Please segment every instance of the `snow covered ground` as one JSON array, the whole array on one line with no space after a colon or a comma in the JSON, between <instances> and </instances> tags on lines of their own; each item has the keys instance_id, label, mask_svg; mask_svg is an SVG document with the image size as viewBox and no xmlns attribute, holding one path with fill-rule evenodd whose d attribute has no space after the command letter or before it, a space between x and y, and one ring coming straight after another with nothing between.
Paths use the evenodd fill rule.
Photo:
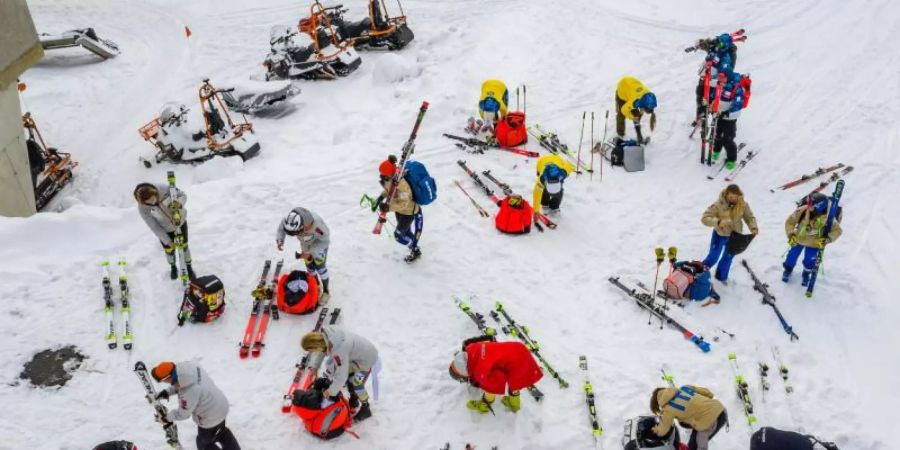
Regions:
<instances>
[{"instance_id":1,"label":"snow covered ground","mask_svg":"<svg viewBox=\"0 0 900 450\"><path fill-rule=\"evenodd\" d=\"M748 437L726 355L735 351L751 381L759 424L820 434L850 450L896 449L893 434L899 310L892 284L900 273L898 182L900 131L900 60L891 44L900 29L900 6L891 0L673 1L406 0L404 5L417 39L401 53L364 53L361 69L344 80L303 83L292 115L253 120L263 151L245 165L232 158L175 170L189 197L191 247L198 273L221 276L227 288L228 313L215 325L176 327L178 288L169 278L161 250L138 216L131 194L137 181L164 182L166 166L144 169L137 160L152 150L136 133L169 100L193 104L202 77L222 84L247 78L264 59L271 25L295 23L308 9L303 1L118 1L29 1L39 32L91 26L121 46L122 56L103 62L78 48L50 53L22 77L29 87L23 99L51 145L70 151L80 163L74 184L57 204L64 210L23 219L0 218L0 296L6 304L1 319L0 448L83 449L108 439L131 439L144 448L163 448L163 436L131 370L135 361L198 359L228 396L233 408L227 421L244 448L432 449L447 443L506 449L586 449L592 446L577 363L580 353L590 359L606 449L618 448L624 419L647 412L649 392L661 383L657 368L667 362L678 382L709 386L730 409L731 430L712 441L715 449L747 449ZM761 234L744 256L771 285L781 308L802 339L792 344L737 263L718 307L675 310L676 318L712 340L719 326L737 335L712 342L713 350L704 355L671 330L645 325L646 315L605 280L612 274L652 283L654 246L678 246L681 258L703 258L710 232L700 224L700 215L724 185L706 180L689 132L699 56L681 51L697 38L746 27L750 39L740 46L737 69L754 76L753 97L739 124L738 139L762 153L737 179L760 222ZM627 73L642 79L659 97L659 127L648 150L647 171L629 174L606 167L602 177L570 179L558 230L522 237L500 236L453 186L454 178L471 185L455 161L462 158L479 170L489 169L530 197L534 161L503 152L466 156L440 135L456 131L474 111L482 80L492 78L529 85L528 120L556 130L576 147L582 111L595 111L598 140L619 78ZM263 259L275 256L274 230L282 215L298 204L316 210L331 226L332 305L343 308L343 325L375 341L384 362L380 400L373 407L375 418L356 427L360 437L320 443L278 407L299 353L299 337L313 326L314 317L286 317L271 325L262 358L239 361L236 350L250 306L249 295ZM446 365L462 339L475 335L474 325L453 306L453 295L479 297L471 303L485 313L496 298L541 341L544 354L573 385L562 391L549 376L538 384L547 396L542 405L525 398L519 415L476 416L465 408L466 389L446 376ZM771 195L769 188L836 161L855 166L844 191L844 237L830 248L814 299L805 299L796 281L786 286L777 281L785 245L783 222L807 186ZM377 193L376 164L403 145L422 99L432 104L420 131L416 153L439 182L440 199L424 209L423 259L410 267L402 261L405 250L389 238L371 235L374 216L357 205L361 193ZM98 261L121 256L130 260L135 350L106 349ZM15 382L21 367L37 350L74 343L90 356L83 369L60 391L37 390ZM756 360L772 362L769 346L778 345L790 367L796 393L786 398L775 374L765 404L760 400ZM183 424L181 441L192 448L195 426ZM365 13L365 1L354 0L349 18Z\"/></svg>"}]
</instances>

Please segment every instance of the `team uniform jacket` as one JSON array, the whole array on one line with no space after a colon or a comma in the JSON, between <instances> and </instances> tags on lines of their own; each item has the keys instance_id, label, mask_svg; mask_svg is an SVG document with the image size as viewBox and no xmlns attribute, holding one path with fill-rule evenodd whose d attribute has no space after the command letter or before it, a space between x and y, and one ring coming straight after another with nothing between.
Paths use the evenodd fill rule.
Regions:
<instances>
[{"instance_id":1,"label":"team uniform jacket","mask_svg":"<svg viewBox=\"0 0 900 450\"><path fill-rule=\"evenodd\" d=\"M533 191L533 200L532 205L539 205L545 188L545 182L544 171L547 165L551 164L555 165L564 171L565 174L560 182L562 183L565 179L575 168L572 164L556 154L547 154L538 159L536 167L537 175Z\"/></svg>"},{"instance_id":2,"label":"team uniform jacket","mask_svg":"<svg viewBox=\"0 0 900 450\"><path fill-rule=\"evenodd\" d=\"M482 341L469 344L465 349L467 356L467 366L470 383L491 394L504 395L508 392L514 392L533 385L542 378L543 374L531 353L525 345L519 342L503 342Z\"/></svg>"},{"instance_id":3,"label":"team uniform jacket","mask_svg":"<svg viewBox=\"0 0 900 450\"><path fill-rule=\"evenodd\" d=\"M378 358L378 352L375 346L367 339L354 333L342 330L335 327L325 326L322 330L327 342L331 345L330 357L332 361L332 365L329 376L331 383L324 395L331 397L336 396L346 384L349 376L352 373L369 371L375 364Z\"/></svg>"},{"instance_id":4,"label":"team uniform jacket","mask_svg":"<svg viewBox=\"0 0 900 450\"><path fill-rule=\"evenodd\" d=\"M713 393L706 388L688 385L677 388L668 388L660 391L656 397L661 409L661 418L656 431L657 436L663 436L668 433L676 419L682 424L688 425L696 431L704 431L710 429L716 422L718 417L725 409L721 402L713 398Z\"/></svg>"},{"instance_id":5,"label":"team uniform jacket","mask_svg":"<svg viewBox=\"0 0 900 450\"><path fill-rule=\"evenodd\" d=\"M827 214L822 214L814 217L807 206L802 206L789 216L785 223L785 232L788 238L793 234L796 234L798 244L806 247L818 247L818 241L822 236L827 218ZM837 220L835 219L829 234L826 238L826 244L829 244L837 240L842 235L842 230ZM830 211L832 203L829 199L828 210Z\"/></svg>"},{"instance_id":6,"label":"team uniform jacket","mask_svg":"<svg viewBox=\"0 0 900 450\"><path fill-rule=\"evenodd\" d=\"M139 212L141 217L155 235L165 246L172 246L172 241L167 233L174 233L176 229L186 222L187 214L187 210L183 208L186 202L186 196L184 192L179 189L175 188L175 199L172 199L169 194L169 185L156 185L159 195L159 200L157 205L147 205L143 203L138 203ZM170 206L173 200L177 200L182 205L181 214L181 222L176 225L173 220L170 214Z\"/></svg>"},{"instance_id":7,"label":"team uniform jacket","mask_svg":"<svg viewBox=\"0 0 900 450\"><path fill-rule=\"evenodd\" d=\"M396 191L389 205L389 210L396 213L404 215L414 215L419 210L419 205L415 203L410 185L405 179L401 177L397 186ZM391 182L389 179L383 186L385 198L388 192L387 192Z\"/></svg>"},{"instance_id":8,"label":"team uniform jacket","mask_svg":"<svg viewBox=\"0 0 900 450\"><path fill-rule=\"evenodd\" d=\"M308 233L301 229L297 237L301 245L301 252L316 255L326 251L330 243L330 232L328 227L320 216L314 212L308 211L313 218L314 227ZM283 244L286 236L283 226L279 223L276 234L276 240L279 245Z\"/></svg>"},{"instance_id":9,"label":"team uniform jacket","mask_svg":"<svg viewBox=\"0 0 900 450\"><path fill-rule=\"evenodd\" d=\"M193 362L178 362L176 366L177 384L166 389L170 394L177 394L179 402L179 408L170 410L167 415L168 421L180 421L192 417L195 423L202 428L213 428L224 421L229 410L229 405L226 397L203 369Z\"/></svg>"},{"instance_id":10,"label":"team uniform jacket","mask_svg":"<svg viewBox=\"0 0 900 450\"><path fill-rule=\"evenodd\" d=\"M732 232L743 233L743 222L746 222L751 230L758 230L757 222L753 213L749 205L744 200L742 196L737 204L732 206L725 200L726 192L723 188L717 201L710 205L704 213L701 220L704 225L714 228L716 232L719 236L730 236ZM718 226L721 219L730 219L731 225Z\"/></svg>"}]
</instances>

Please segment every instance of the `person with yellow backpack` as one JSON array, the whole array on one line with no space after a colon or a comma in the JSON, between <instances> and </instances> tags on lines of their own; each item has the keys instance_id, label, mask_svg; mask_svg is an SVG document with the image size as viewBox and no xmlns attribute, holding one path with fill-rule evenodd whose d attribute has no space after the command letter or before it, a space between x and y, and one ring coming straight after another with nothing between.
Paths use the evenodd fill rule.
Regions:
<instances>
[{"instance_id":1,"label":"person with yellow backpack","mask_svg":"<svg viewBox=\"0 0 900 450\"><path fill-rule=\"evenodd\" d=\"M536 167L537 177L535 181L533 192L533 205L536 209L540 204L542 214L554 214L558 212L560 207L563 196L563 182L571 172L575 170L574 165L564 159L557 154L547 154L538 159Z\"/></svg>"},{"instance_id":2,"label":"person with yellow backpack","mask_svg":"<svg viewBox=\"0 0 900 450\"><path fill-rule=\"evenodd\" d=\"M496 125L497 121L501 120L506 117L508 111L509 93L505 84L499 80L485 80L482 85L480 99L478 104L479 110L479 114L484 122L484 126L493 130Z\"/></svg>"},{"instance_id":3,"label":"person with yellow backpack","mask_svg":"<svg viewBox=\"0 0 900 450\"><path fill-rule=\"evenodd\" d=\"M625 136L625 120L628 119L634 123L637 139L640 144L648 144L651 136L643 137L641 130L640 122L644 114L650 114L650 132L654 131L656 124L655 110L657 106L656 96L637 78L630 76L625 76L618 83L616 93L616 128L617 136L621 141Z\"/></svg>"}]
</instances>

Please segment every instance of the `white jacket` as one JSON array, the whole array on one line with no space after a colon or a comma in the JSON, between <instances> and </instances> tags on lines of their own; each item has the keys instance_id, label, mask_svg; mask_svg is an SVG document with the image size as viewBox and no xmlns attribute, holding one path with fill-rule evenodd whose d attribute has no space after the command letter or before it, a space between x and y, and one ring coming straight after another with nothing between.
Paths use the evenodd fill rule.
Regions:
<instances>
[{"instance_id":1,"label":"white jacket","mask_svg":"<svg viewBox=\"0 0 900 450\"><path fill-rule=\"evenodd\" d=\"M194 362L187 361L175 363L176 384L166 389L171 394L178 394L179 408L170 410L167 415L167 419L171 421L180 421L192 417L195 423L202 428L212 428L222 423L226 418L229 408L228 400L223 393L214 383L205 371Z\"/></svg>"},{"instance_id":2,"label":"white jacket","mask_svg":"<svg viewBox=\"0 0 900 450\"><path fill-rule=\"evenodd\" d=\"M168 233L172 233L176 230L176 226L170 214L170 206L173 200L169 195L169 186L158 184L156 186L159 192L159 200L157 205L147 205L139 202L138 206L140 215L151 230L162 243L168 246L172 244L172 240L169 238ZM181 222L176 225L179 226L186 222L187 211L184 207L186 200L186 196L184 192L176 188L175 190L176 200L182 205L181 214Z\"/></svg>"},{"instance_id":3,"label":"white jacket","mask_svg":"<svg viewBox=\"0 0 900 450\"><path fill-rule=\"evenodd\" d=\"M350 373L370 371L378 358L378 352L375 346L367 339L354 333L342 330L335 327L327 326L321 329L332 350L328 354L331 358L334 371L330 374L331 384L325 393L326 396L336 396L346 384Z\"/></svg>"}]
</instances>

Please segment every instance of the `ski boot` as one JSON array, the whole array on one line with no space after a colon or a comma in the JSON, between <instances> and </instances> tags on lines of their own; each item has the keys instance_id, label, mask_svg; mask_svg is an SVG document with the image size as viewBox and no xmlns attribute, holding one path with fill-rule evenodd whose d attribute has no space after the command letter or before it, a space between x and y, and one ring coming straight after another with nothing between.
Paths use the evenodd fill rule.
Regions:
<instances>
[{"instance_id":1,"label":"ski boot","mask_svg":"<svg viewBox=\"0 0 900 450\"><path fill-rule=\"evenodd\" d=\"M329 279L324 279L326 280L322 280L323 291L319 299L319 304L325 305L329 302L330 298L329 285Z\"/></svg>"},{"instance_id":2,"label":"ski boot","mask_svg":"<svg viewBox=\"0 0 900 450\"><path fill-rule=\"evenodd\" d=\"M492 411L491 405L493 400L490 401L483 395L481 399L477 400L471 400L467 402L467 408L482 414L485 414Z\"/></svg>"},{"instance_id":3,"label":"ski boot","mask_svg":"<svg viewBox=\"0 0 900 450\"><path fill-rule=\"evenodd\" d=\"M353 422L357 423L369 418L373 416L372 415L369 404L368 402L361 402L360 406L353 415L352 418Z\"/></svg>"},{"instance_id":4,"label":"ski boot","mask_svg":"<svg viewBox=\"0 0 900 450\"><path fill-rule=\"evenodd\" d=\"M719 158L720 154L720 152L714 152L711 154L712 160L713 162L717 162Z\"/></svg>"},{"instance_id":5,"label":"ski boot","mask_svg":"<svg viewBox=\"0 0 900 450\"><path fill-rule=\"evenodd\" d=\"M808 286L813 271L809 269L804 269L802 273L802 276L801 285L805 287Z\"/></svg>"},{"instance_id":6,"label":"ski boot","mask_svg":"<svg viewBox=\"0 0 900 450\"><path fill-rule=\"evenodd\" d=\"M170 279L174 280L178 278L179 276L179 271L176 265L174 264L170 264Z\"/></svg>"},{"instance_id":7,"label":"ski boot","mask_svg":"<svg viewBox=\"0 0 900 450\"><path fill-rule=\"evenodd\" d=\"M421 257L421 253L420 248L416 247L411 250L411 251L409 255L404 258L404 261L408 263L412 263L413 262Z\"/></svg>"},{"instance_id":8,"label":"ski boot","mask_svg":"<svg viewBox=\"0 0 900 450\"><path fill-rule=\"evenodd\" d=\"M789 267L785 265L783 265L784 270L782 274L782 278L781 278L784 283L789 283L790 279L792 273L793 267Z\"/></svg>"},{"instance_id":9,"label":"ski boot","mask_svg":"<svg viewBox=\"0 0 900 450\"><path fill-rule=\"evenodd\" d=\"M735 167L735 162L733 161L726 161L724 168L729 171L734 169Z\"/></svg>"},{"instance_id":10,"label":"ski boot","mask_svg":"<svg viewBox=\"0 0 900 450\"><path fill-rule=\"evenodd\" d=\"M501 403L508 408L511 412L515 413L519 411L521 406L521 400L518 392L514 394L510 394L506 396L501 399Z\"/></svg>"},{"instance_id":11,"label":"ski boot","mask_svg":"<svg viewBox=\"0 0 900 450\"><path fill-rule=\"evenodd\" d=\"M185 266L189 280L193 280L197 277L196 276L192 268L192 267L191 263L186 263Z\"/></svg>"}]
</instances>

